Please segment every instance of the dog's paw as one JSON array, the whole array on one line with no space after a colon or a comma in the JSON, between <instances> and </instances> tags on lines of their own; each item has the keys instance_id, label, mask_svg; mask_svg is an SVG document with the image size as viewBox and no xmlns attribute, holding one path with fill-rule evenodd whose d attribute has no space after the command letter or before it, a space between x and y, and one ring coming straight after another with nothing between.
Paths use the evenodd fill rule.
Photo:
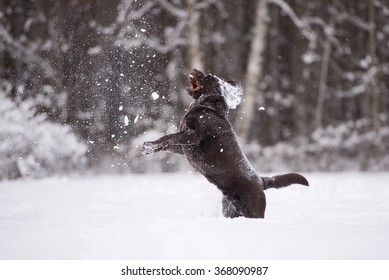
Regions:
<instances>
[{"instance_id":1,"label":"dog's paw","mask_svg":"<svg viewBox=\"0 0 389 280\"><path fill-rule=\"evenodd\" d=\"M144 142L142 148L141 146L140 150L144 155L148 155L153 153L159 150L159 149L158 145L153 142Z\"/></svg>"}]
</instances>

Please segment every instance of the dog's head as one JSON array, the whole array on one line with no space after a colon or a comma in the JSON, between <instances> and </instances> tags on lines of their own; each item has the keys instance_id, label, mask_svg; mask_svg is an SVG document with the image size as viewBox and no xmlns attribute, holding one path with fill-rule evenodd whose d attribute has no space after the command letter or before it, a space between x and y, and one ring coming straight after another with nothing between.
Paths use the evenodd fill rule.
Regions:
<instances>
[{"instance_id":1,"label":"dog's head","mask_svg":"<svg viewBox=\"0 0 389 280\"><path fill-rule=\"evenodd\" d=\"M191 86L187 88L187 91L189 95L195 99L198 99L201 95L220 94L220 89L219 82L217 78L210 74L206 75L200 71L196 69L195 69L190 73L189 78L190 84Z\"/></svg>"},{"instance_id":2,"label":"dog's head","mask_svg":"<svg viewBox=\"0 0 389 280\"><path fill-rule=\"evenodd\" d=\"M239 104L242 97L243 92L241 87L236 85L235 81L225 81L213 75L209 74L206 75L200 71L195 69L189 74L190 87L186 88L189 95L196 99L203 95L220 95L224 97L227 103L229 108L235 108Z\"/></svg>"}]
</instances>

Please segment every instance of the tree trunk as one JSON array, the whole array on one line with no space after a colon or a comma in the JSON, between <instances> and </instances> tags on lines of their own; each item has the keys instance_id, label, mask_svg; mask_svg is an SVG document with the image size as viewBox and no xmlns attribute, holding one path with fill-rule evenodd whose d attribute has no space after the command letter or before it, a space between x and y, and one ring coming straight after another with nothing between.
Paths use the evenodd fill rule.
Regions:
<instances>
[{"instance_id":1,"label":"tree trunk","mask_svg":"<svg viewBox=\"0 0 389 280\"><path fill-rule=\"evenodd\" d=\"M257 3L255 24L253 32L253 38L249 55L246 73L245 86L245 93L242 104L240 105L237 118L237 131L242 141L248 143L250 134L251 126L256 112L255 107L257 103L256 95L262 76L264 64L263 54L266 43L266 36L268 27L266 20L269 15L267 1L265 0L258 0ZM260 97L263 101L263 96Z\"/></svg>"},{"instance_id":2,"label":"tree trunk","mask_svg":"<svg viewBox=\"0 0 389 280\"><path fill-rule=\"evenodd\" d=\"M197 68L202 71L204 71L204 65L202 60L201 49L200 25L200 12L196 10L195 5L197 0L188 0L188 4L189 30L188 34L189 50L190 68Z\"/></svg>"},{"instance_id":3,"label":"tree trunk","mask_svg":"<svg viewBox=\"0 0 389 280\"><path fill-rule=\"evenodd\" d=\"M315 113L315 128L317 129L322 127L323 117L324 104L326 95L327 87L327 83L329 64L332 51L332 43L330 39L331 34L326 34L327 38L325 42L322 58L321 65L319 87ZM331 15L330 25L331 33L334 29L334 15ZM335 0L332 2L334 3L337 1Z\"/></svg>"},{"instance_id":4,"label":"tree trunk","mask_svg":"<svg viewBox=\"0 0 389 280\"><path fill-rule=\"evenodd\" d=\"M372 129L376 132L378 132L379 122L379 97L378 93L377 80L374 73L371 79L369 84L368 91L368 98L369 102L368 102L370 118ZM375 11L374 0L369 0L368 12L368 16L370 28L369 35L369 50L371 61L370 69L371 68L377 67L376 44L376 32L375 15Z\"/></svg>"}]
</instances>

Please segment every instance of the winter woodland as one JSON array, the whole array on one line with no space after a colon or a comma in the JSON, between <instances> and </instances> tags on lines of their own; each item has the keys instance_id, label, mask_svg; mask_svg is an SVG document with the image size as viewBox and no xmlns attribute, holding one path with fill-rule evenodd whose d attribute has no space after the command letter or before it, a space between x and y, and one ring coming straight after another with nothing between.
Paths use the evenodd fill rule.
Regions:
<instances>
[{"instance_id":1,"label":"winter woodland","mask_svg":"<svg viewBox=\"0 0 389 280\"><path fill-rule=\"evenodd\" d=\"M189 0L126 0L98 1L0 0L0 179L11 179L28 176L39 177L76 171L148 172L153 171L171 172L188 168L183 158L163 153L147 157L140 154L139 145L143 142L177 130L180 118L191 101L185 90L188 85L188 73L194 67L226 79L233 79L244 88L244 101L230 115L230 119L249 158L257 170L266 171L289 169L308 171L389 170L389 0L261 0L253 1Z\"/></svg>"}]
</instances>

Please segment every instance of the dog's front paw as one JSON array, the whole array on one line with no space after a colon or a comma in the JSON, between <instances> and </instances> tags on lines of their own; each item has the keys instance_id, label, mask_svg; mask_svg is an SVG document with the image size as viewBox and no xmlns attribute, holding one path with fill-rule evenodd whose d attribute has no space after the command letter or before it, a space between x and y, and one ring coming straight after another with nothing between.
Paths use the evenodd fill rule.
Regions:
<instances>
[{"instance_id":1,"label":"dog's front paw","mask_svg":"<svg viewBox=\"0 0 389 280\"><path fill-rule=\"evenodd\" d=\"M153 142L144 142L142 148L141 146L140 150L144 155L148 155L158 151L159 150L160 150L159 146Z\"/></svg>"}]
</instances>

